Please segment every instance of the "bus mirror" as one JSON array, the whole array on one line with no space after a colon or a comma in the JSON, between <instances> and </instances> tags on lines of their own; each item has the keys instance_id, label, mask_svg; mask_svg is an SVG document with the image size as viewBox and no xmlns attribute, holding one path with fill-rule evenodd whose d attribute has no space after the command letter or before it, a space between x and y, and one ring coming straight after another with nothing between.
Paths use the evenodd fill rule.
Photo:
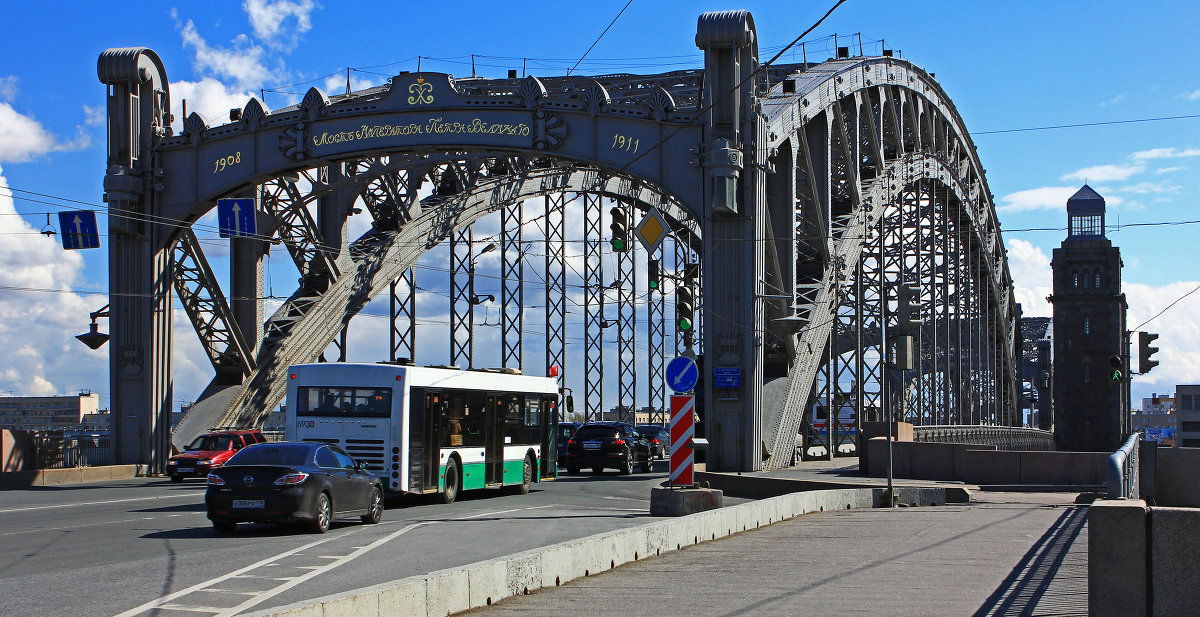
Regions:
<instances>
[{"instance_id":1,"label":"bus mirror","mask_svg":"<svg viewBox=\"0 0 1200 617\"><path fill-rule=\"evenodd\" d=\"M565 406L567 414L570 415L574 414L573 395L569 394L565 396Z\"/></svg>"}]
</instances>

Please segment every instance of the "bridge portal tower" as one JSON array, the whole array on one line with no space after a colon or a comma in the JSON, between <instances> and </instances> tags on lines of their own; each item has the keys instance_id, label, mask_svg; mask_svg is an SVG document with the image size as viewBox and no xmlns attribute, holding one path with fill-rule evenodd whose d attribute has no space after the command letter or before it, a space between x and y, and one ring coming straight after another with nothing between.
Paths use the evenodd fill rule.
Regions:
<instances>
[{"instance_id":1,"label":"bridge portal tower","mask_svg":"<svg viewBox=\"0 0 1200 617\"><path fill-rule=\"evenodd\" d=\"M1127 303L1121 287L1121 260L1119 251L1105 235L1105 200L1090 187L1085 185L1067 200L1068 235L1053 253L1053 360L1054 366L1053 397L1056 439L1059 449L1073 451L1114 451L1120 446L1130 426L1128 398L1129 360L1126 317Z\"/></svg>"}]
</instances>

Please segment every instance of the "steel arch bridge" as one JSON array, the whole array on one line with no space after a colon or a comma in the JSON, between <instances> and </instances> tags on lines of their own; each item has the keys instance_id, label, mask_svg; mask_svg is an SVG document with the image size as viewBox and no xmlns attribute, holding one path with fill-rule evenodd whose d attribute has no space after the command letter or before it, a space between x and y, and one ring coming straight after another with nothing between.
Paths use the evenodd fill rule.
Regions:
<instances>
[{"instance_id":1,"label":"steel arch bridge","mask_svg":"<svg viewBox=\"0 0 1200 617\"><path fill-rule=\"evenodd\" d=\"M177 296L213 365L213 381L175 431L177 444L214 425L259 425L284 396L288 365L318 360L332 343L345 359L345 326L377 294L391 296L391 358L417 358L414 264L434 247L449 246L451 364L474 365L475 259L498 245L501 261L499 311L502 364L509 367L558 366L585 374L584 410L597 414L604 385L604 329L616 325L618 403L633 406L640 378L652 407L663 408L666 346L689 352L690 337L677 333L662 290L639 291L636 254L604 251L603 210L662 213L672 237L656 254L676 287L688 284L684 272L699 268L698 352L704 358L703 411L712 470L759 470L792 464L798 432L815 409L853 408L862 421L902 416L917 425L1017 425L1017 309L995 209L971 138L950 100L931 75L899 58L853 57L760 69L754 19L745 11L701 14L696 37L705 68L654 75L480 79L425 72L397 74L383 87L332 97L312 88L298 105L270 112L257 98L231 113L231 123L211 127L193 113L173 135L166 70L154 51L143 48L110 49L99 57L98 74L108 90L108 167L104 185L110 214L110 362L114 431L120 459L161 470L170 446L172 307ZM231 240L229 289L222 290L191 228L221 197L256 197L259 236ZM915 331L916 363L911 371L888 368L887 351L901 284L917 285L922 325ZM283 245L300 275L298 287L271 316L263 313L263 260L270 245ZM480 250L473 223L498 212L501 232ZM347 236L347 218L363 209L372 217L371 229L353 242ZM581 326L582 363L567 366L568 326ZM529 335L527 300L536 294L546 329ZM524 357L527 337L544 347L544 364ZM583 320L567 320L567 299L583 306ZM544 242L544 260L531 259L527 246ZM637 348L637 324L644 324L645 346ZM711 380L715 369L738 380ZM537 285L524 280L537 267Z\"/></svg>"}]
</instances>

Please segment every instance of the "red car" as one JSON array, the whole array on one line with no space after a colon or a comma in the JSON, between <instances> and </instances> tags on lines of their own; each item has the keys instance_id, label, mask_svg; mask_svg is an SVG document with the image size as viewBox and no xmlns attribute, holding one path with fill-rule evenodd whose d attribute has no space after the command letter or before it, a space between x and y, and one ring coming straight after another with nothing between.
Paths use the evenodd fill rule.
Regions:
<instances>
[{"instance_id":1,"label":"red car","mask_svg":"<svg viewBox=\"0 0 1200 617\"><path fill-rule=\"evenodd\" d=\"M187 477L197 477L206 478L212 469L220 467L236 452L245 446L267 441L260 430L252 430L233 429L216 431L199 436L179 454L168 459L166 472L172 482L180 482Z\"/></svg>"}]
</instances>

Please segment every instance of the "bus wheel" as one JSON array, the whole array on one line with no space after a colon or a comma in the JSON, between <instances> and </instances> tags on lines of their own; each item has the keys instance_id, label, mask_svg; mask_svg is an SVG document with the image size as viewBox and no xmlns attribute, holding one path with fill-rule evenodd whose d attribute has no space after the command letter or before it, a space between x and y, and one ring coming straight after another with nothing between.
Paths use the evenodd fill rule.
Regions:
<instances>
[{"instance_id":1,"label":"bus wheel","mask_svg":"<svg viewBox=\"0 0 1200 617\"><path fill-rule=\"evenodd\" d=\"M450 504L456 500L460 485L460 475L456 459L451 458L447 464L444 481L444 489L441 495L443 503Z\"/></svg>"},{"instance_id":2,"label":"bus wheel","mask_svg":"<svg viewBox=\"0 0 1200 617\"><path fill-rule=\"evenodd\" d=\"M528 494L533 478L533 463L530 457L527 455L524 461L523 475L523 479L522 483L516 486L516 491L520 494Z\"/></svg>"}]
</instances>

